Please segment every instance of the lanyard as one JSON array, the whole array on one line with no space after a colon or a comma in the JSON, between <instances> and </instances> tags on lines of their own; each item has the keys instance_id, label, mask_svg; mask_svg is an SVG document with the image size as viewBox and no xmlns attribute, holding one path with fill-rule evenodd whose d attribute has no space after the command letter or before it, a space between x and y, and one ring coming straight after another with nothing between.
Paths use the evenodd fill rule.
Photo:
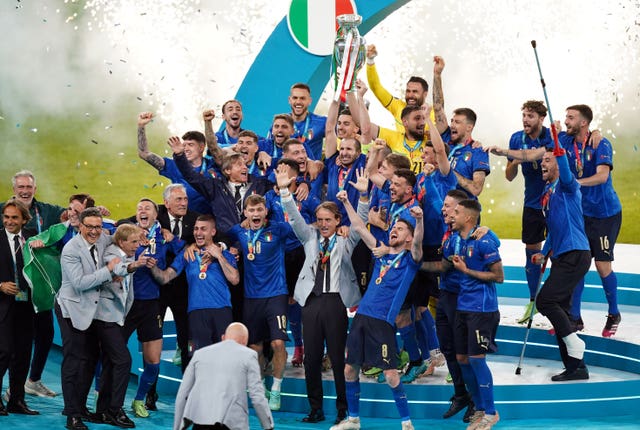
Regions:
<instances>
[{"instance_id":1,"label":"lanyard","mask_svg":"<svg viewBox=\"0 0 640 430\"><path fill-rule=\"evenodd\" d=\"M398 218L401 212L407 208L413 206L415 203L415 196L408 201L403 204L392 203L391 210L389 215L389 219L386 221L390 221L390 229L394 225Z\"/></svg>"},{"instance_id":2,"label":"lanyard","mask_svg":"<svg viewBox=\"0 0 640 430\"><path fill-rule=\"evenodd\" d=\"M448 159L451 163L454 158L455 158L455 152L463 147L473 143L474 141L471 139L463 143L461 143L454 146L451 150L449 154Z\"/></svg>"},{"instance_id":3,"label":"lanyard","mask_svg":"<svg viewBox=\"0 0 640 430\"><path fill-rule=\"evenodd\" d=\"M523 130L522 135L522 149L525 150L529 149L529 145L526 142L526 134ZM535 160L531 162L533 169L537 170L538 166L538 164L536 160ZM531 139L534 142L538 142L539 144L539 138L542 133L542 131L541 130L540 134L535 140Z\"/></svg>"},{"instance_id":4,"label":"lanyard","mask_svg":"<svg viewBox=\"0 0 640 430\"><path fill-rule=\"evenodd\" d=\"M386 264L382 264L380 270L379 275L375 282L377 283L375 284L380 284L385 275L386 275L391 267L397 268L399 264L399 260L403 257L406 252L406 250L404 250L396 256L393 260L388 260L387 258Z\"/></svg>"},{"instance_id":5,"label":"lanyard","mask_svg":"<svg viewBox=\"0 0 640 430\"><path fill-rule=\"evenodd\" d=\"M36 217L36 222L38 233L41 233L42 231L42 227L43 221L39 213L39 211L36 205L34 204L35 213Z\"/></svg>"}]
</instances>

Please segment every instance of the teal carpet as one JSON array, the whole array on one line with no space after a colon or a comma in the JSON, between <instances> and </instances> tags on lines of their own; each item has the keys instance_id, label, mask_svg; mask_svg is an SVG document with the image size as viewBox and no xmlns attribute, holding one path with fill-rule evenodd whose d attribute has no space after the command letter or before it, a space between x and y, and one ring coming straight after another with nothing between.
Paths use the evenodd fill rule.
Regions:
<instances>
[{"instance_id":1,"label":"teal carpet","mask_svg":"<svg viewBox=\"0 0 640 430\"><path fill-rule=\"evenodd\" d=\"M538 419L534 420L502 420L494 428L499 429L558 430L591 430L613 428L620 430L637 430L639 415L623 417L612 417L608 420L567 419L559 420ZM66 422L65 417L60 414L63 403L61 394L54 398L43 398L28 396L26 400L30 407L40 412L39 416L30 417L12 414L7 417L0 417L0 429L63 429ZM158 405L159 410L146 419L133 418L138 429L149 430L171 429L173 424L173 398L161 395ZM332 424L333 416L328 416L326 422L315 424L307 424L300 422L304 414L282 413L276 412L274 416L277 429L291 430L296 429L328 429ZM55 391L60 392L59 372L61 356L59 348L54 346L49 358L43 377L45 384ZM415 429L463 429L467 426L461 422L461 414L448 420L414 420ZM401 427L399 420L373 418L363 417L362 422L362 430L384 430ZM125 405L127 410L135 394L136 384L132 381L129 388ZM261 429L259 422L253 415L250 419L250 429ZM115 428L107 425L88 423L89 428L102 429ZM638 414L640 410L640 403L635 411L628 411ZM5 376L4 387L8 382L8 377Z\"/></svg>"}]
</instances>

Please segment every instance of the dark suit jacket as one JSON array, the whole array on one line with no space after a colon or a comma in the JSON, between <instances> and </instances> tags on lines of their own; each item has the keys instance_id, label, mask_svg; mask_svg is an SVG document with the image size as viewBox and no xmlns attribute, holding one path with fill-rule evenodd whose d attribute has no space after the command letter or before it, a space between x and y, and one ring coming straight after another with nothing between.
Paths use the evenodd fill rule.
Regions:
<instances>
[{"instance_id":1,"label":"dark suit jacket","mask_svg":"<svg viewBox=\"0 0 640 430\"><path fill-rule=\"evenodd\" d=\"M13 257L8 239L7 234L4 228L0 228L0 282L15 282L15 277ZM0 320L4 319L10 307L15 301L15 297L0 292ZM19 284L23 287L27 287L28 285L21 271L19 274ZM23 238L26 239L34 235L32 232L23 228L22 233Z\"/></svg>"},{"instance_id":2,"label":"dark suit jacket","mask_svg":"<svg viewBox=\"0 0 640 430\"><path fill-rule=\"evenodd\" d=\"M226 233L232 226L241 222L244 217L242 214L238 214L235 204L234 197L228 189L226 177L216 178L208 178L193 171L193 169L183 153L179 156L174 155L174 159L184 178L194 189L204 196L211 206L212 212L216 217L217 221L217 230ZM254 177L249 175L248 188L244 196L244 201L250 194L258 194L264 196L271 188L271 184L268 179Z\"/></svg>"}]
</instances>

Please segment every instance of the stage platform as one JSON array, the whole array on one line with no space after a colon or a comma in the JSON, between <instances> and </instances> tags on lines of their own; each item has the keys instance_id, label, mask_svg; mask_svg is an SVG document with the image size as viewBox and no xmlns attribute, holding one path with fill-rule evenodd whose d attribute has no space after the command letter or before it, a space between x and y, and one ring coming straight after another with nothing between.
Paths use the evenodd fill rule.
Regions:
<instances>
[{"instance_id":1,"label":"stage platform","mask_svg":"<svg viewBox=\"0 0 640 430\"><path fill-rule=\"evenodd\" d=\"M529 338L521 374L515 374L527 327L516 324L528 300L523 270L524 256L523 246L518 241L504 240L500 249L505 267L505 283L499 286L501 320L497 338L499 353L487 357L494 378L496 406L504 420L557 419L607 419L611 417L634 416L640 417L640 270L635 261L640 252L640 245L616 245L616 259L614 265L619 281L619 301L623 320L615 337L608 339L600 337L606 318L607 308L599 278L593 266L587 277L583 303L583 318L586 328L579 334L588 346L584 357L591 375L588 381L552 383L549 377L562 371L555 337L547 332L551 327L547 319L536 314ZM446 367L437 368L434 375L421 378L406 387L412 417L418 419L440 419L454 390L446 381ZM364 377L361 380L361 413L362 417L397 418L397 412L388 386ZM303 369L293 367L288 363L282 389L282 411L302 415L308 410ZM172 320L166 321L163 357L158 390L163 398L175 395L181 379L180 368L172 364L175 347L175 337ZM335 395L331 373L326 371L323 375L325 396L324 409L329 419L335 414ZM133 359L132 373L139 374L143 368L138 344L132 339L130 343ZM288 346L289 358L293 355L293 346Z\"/></svg>"}]
</instances>

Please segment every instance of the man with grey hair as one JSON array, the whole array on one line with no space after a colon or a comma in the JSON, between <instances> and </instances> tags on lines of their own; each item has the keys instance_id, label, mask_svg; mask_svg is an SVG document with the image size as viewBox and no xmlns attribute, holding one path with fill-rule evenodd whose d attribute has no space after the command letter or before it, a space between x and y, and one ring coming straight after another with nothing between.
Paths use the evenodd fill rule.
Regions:
<instances>
[{"instance_id":1,"label":"man with grey hair","mask_svg":"<svg viewBox=\"0 0 640 430\"><path fill-rule=\"evenodd\" d=\"M34 197L37 189L35 175L30 170L19 170L12 178L12 185L15 198L21 202L28 208L31 218L24 228L39 234L55 224L59 223L61 215L66 209L57 205L39 201ZM34 319L34 347L29 377L25 384L25 390L27 394L43 397L53 397L57 394L42 383L41 376L54 338L53 314L52 309L36 312ZM9 400L10 394L6 393L5 397ZM5 204L1 203L0 211Z\"/></svg>"},{"instance_id":2,"label":"man with grey hair","mask_svg":"<svg viewBox=\"0 0 640 430\"><path fill-rule=\"evenodd\" d=\"M222 337L222 341L197 350L186 370L176 397L175 407L174 430L183 430L192 424L195 430L206 428L239 430L249 428L247 392L251 398L253 406L263 429L274 429L274 421L266 399L256 352L248 347L249 334L246 326L237 322L229 325Z\"/></svg>"}]
</instances>

